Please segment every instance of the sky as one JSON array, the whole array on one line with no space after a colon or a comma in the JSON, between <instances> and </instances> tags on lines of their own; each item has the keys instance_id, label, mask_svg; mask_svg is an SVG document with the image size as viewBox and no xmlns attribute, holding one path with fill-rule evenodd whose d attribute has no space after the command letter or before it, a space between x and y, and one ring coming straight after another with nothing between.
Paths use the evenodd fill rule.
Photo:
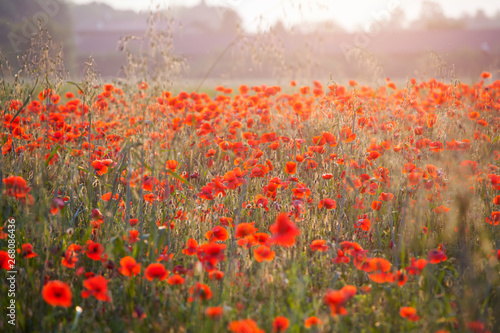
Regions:
<instances>
[{"instance_id":1,"label":"sky","mask_svg":"<svg viewBox=\"0 0 500 333\"><path fill-rule=\"evenodd\" d=\"M276 20L281 20L288 27L294 26L306 21L316 21L332 19L348 31L364 28L375 21L377 16L382 17L383 13L389 13L395 8L402 8L408 20L413 20L419 17L422 0L278 0L206 0L207 4L213 6L228 7L237 11L243 20L243 26L248 30L253 31L265 29L275 24ZM483 10L487 15L492 16L500 9L500 0L433 0L441 5L446 16L457 18L465 14L474 15L477 10ZM159 6L164 9L174 5L193 6L200 3L200 0L68 0L74 3L81 3L100 2L105 3L117 9L131 9L137 11L148 11Z\"/></svg>"}]
</instances>

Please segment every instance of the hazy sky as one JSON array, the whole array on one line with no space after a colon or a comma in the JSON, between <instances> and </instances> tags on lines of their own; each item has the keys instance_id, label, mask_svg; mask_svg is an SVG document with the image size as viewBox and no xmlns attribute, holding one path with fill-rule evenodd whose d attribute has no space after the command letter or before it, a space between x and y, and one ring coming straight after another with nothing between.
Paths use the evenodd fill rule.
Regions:
<instances>
[{"instance_id":1,"label":"hazy sky","mask_svg":"<svg viewBox=\"0 0 500 333\"><path fill-rule=\"evenodd\" d=\"M410 20L419 17L422 0L294 0L205 0L208 5L231 7L239 13L243 20L244 26L250 30L264 29L274 24L279 18L288 26L296 25L303 21L312 21L332 18L346 29L351 30L360 27L362 28L374 20L375 15L392 8L399 7L405 11L406 17ZM487 15L492 16L500 9L500 0L433 0L442 6L446 15L450 17L459 17L465 13L473 15L481 8ZM103 2L117 9L132 9L138 11L146 11L159 5L163 8L175 5L182 5L187 6L199 4L201 0L69 0L75 3Z\"/></svg>"}]
</instances>

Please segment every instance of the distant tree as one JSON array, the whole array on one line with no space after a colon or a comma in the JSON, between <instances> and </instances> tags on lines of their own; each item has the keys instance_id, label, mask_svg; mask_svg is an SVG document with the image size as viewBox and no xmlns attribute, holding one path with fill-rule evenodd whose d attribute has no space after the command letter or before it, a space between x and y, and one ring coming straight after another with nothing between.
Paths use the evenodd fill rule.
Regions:
<instances>
[{"instance_id":1,"label":"distant tree","mask_svg":"<svg viewBox=\"0 0 500 333\"><path fill-rule=\"evenodd\" d=\"M221 24L219 30L219 31L224 32L231 32L235 31L239 27L241 23L241 19L237 13L233 10L229 8L224 11Z\"/></svg>"},{"instance_id":2,"label":"distant tree","mask_svg":"<svg viewBox=\"0 0 500 333\"><path fill-rule=\"evenodd\" d=\"M433 1L428 0L424 0L422 3L421 14L421 19L425 21L430 21L441 20L446 18L442 7L440 4Z\"/></svg>"},{"instance_id":3,"label":"distant tree","mask_svg":"<svg viewBox=\"0 0 500 333\"><path fill-rule=\"evenodd\" d=\"M389 30L400 30L404 28L404 24L406 20L406 16L404 11L399 7L398 6L391 14L391 18L387 26L388 31Z\"/></svg>"},{"instance_id":4,"label":"distant tree","mask_svg":"<svg viewBox=\"0 0 500 333\"><path fill-rule=\"evenodd\" d=\"M422 3L422 7L421 12L420 21L422 21L424 27L428 30L436 30L457 29L461 29L465 27L465 24L464 20L447 18L444 13L444 10L440 4L430 0L424 0Z\"/></svg>"},{"instance_id":5,"label":"distant tree","mask_svg":"<svg viewBox=\"0 0 500 333\"><path fill-rule=\"evenodd\" d=\"M413 21L409 24L409 28L415 30L449 30L464 29L466 26L466 22L464 18L459 19L447 18L442 7L440 4L430 0L424 0L422 3L421 11L419 19Z\"/></svg>"},{"instance_id":6,"label":"distant tree","mask_svg":"<svg viewBox=\"0 0 500 333\"><path fill-rule=\"evenodd\" d=\"M468 17L466 19L467 28L472 29L486 29L498 27L498 23L497 21L495 25L495 19L493 18L488 17L484 11L482 10L478 10L475 15L476 16Z\"/></svg>"},{"instance_id":7,"label":"distant tree","mask_svg":"<svg viewBox=\"0 0 500 333\"><path fill-rule=\"evenodd\" d=\"M271 29L271 31L275 34L279 36L284 36L288 34L288 31L281 20L277 20L275 24Z\"/></svg>"},{"instance_id":8,"label":"distant tree","mask_svg":"<svg viewBox=\"0 0 500 333\"><path fill-rule=\"evenodd\" d=\"M3 55L8 59L12 66L17 66L16 56L20 54L24 54L29 48L31 43L31 38L38 33L39 27L48 31L51 36L54 43L63 45L63 51L67 68L73 68L75 52L74 37L72 20L67 3L63 0L46 0L42 1L32 0L17 0L13 1L0 1L0 49Z\"/></svg>"}]
</instances>

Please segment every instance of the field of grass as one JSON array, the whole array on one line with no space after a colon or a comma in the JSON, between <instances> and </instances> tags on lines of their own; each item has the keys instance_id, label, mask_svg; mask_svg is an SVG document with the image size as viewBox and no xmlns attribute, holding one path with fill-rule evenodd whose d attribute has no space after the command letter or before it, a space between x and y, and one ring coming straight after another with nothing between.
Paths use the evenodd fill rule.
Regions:
<instances>
[{"instance_id":1,"label":"field of grass","mask_svg":"<svg viewBox=\"0 0 500 333\"><path fill-rule=\"evenodd\" d=\"M0 162L1 194L0 273L1 331L60 332L496 332L500 324L500 169L500 83L485 72L473 83L409 80L404 86L388 81L381 87L362 86L353 81L346 86L315 81L308 86L264 86L212 87L214 94L187 91L174 94L146 81L132 86L77 84L69 82L16 91L4 82L1 94L2 137Z\"/></svg>"}]
</instances>

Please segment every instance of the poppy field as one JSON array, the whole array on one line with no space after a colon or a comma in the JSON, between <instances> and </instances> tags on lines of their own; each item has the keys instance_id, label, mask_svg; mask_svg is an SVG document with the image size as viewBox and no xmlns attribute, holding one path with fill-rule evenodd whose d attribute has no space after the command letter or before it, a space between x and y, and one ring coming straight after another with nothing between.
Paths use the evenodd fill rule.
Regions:
<instances>
[{"instance_id":1,"label":"poppy field","mask_svg":"<svg viewBox=\"0 0 500 333\"><path fill-rule=\"evenodd\" d=\"M45 332L496 332L500 324L500 142L500 83L484 72L472 83L411 79L399 85L387 79L384 86L370 87L351 81L345 85L315 81L275 86L216 86L211 93L163 90L148 81L133 85L104 84L84 87L71 82L30 91L26 96L1 96L2 135L0 168L2 230L0 235L1 305L0 330ZM10 321L8 304L15 304L15 326ZM7 278L14 275L14 292Z\"/></svg>"}]
</instances>

